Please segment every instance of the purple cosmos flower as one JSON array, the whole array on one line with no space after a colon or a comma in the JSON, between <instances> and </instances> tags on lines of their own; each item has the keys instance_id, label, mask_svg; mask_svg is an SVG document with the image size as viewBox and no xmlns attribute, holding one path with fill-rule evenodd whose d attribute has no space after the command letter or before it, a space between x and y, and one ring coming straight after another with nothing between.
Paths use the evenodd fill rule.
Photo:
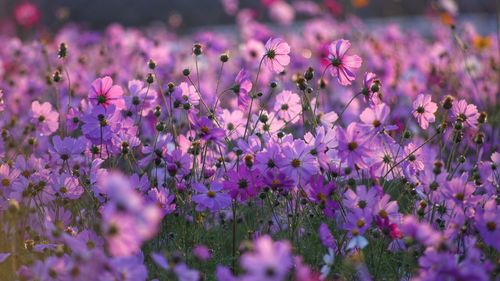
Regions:
<instances>
[{"instance_id":1,"label":"purple cosmos flower","mask_svg":"<svg viewBox=\"0 0 500 281\"><path fill-rule=\"evenodd\" d=\"M270 38L265 45L265 54L263 58L263 62L266 67L272 71L278 73L284 71L284 67L290 63L290 57L289 55L290 51L290 47L283 39L279 38Z\"/></svg>"},{"instance_id":2,"label":"purple cosmos flower","mask_svg":"<svg viewBox=\"0 0 500 281\"><path fill-rule=\"evenodd\" d=\"M157 96L157 92L151 87L145 86L143 81L137 80L132 80L128 82L128 89L131 95L125 97L127 107L130 111L136 114L142 114L142 116L147 116L153 108Z\"/></svg>"},{"instance_id":3,"label":"purple cosmos flower","mask_svg":"<svg viewBox=\"0 0 500 281\"><path fill-rule=\"evenodd\" d=\"M283 146L283 152L284 158L280 164L284 172L292 179L297 183L302 182L307 182L313 174L314 175L318 170L318 165L317 161L314 156L310 153L311 149L303 140L298 139L294 141L289 145Z\"/></svg>"},{"instance_id":4,"label":"purple cosmos flower","mask_svg":"<svg viewBox=\"0 0 500 281\"><path fill-rule=\"evenodd\" d=\"M361 124L368 128L372 132L377 133L389 131L397 129L397 126L393 125L388 125L386 124L388 120L390 112L390 108L384 103L380 103L370 107L366 108L360 115L360 120L365 124Z\"/></svg>"},{"instance_id":5,"label":"purple cosmos flower","mask_svg":"<svg viewBox=\"0 0 500 281\"><path fill-rule=\"evenodd\" d=\"M58 129L59 125L58 119L60 114L52 110L52 105L47 102L41 104L37 101L33 101L31 105L31 115L32 121L36 126L40 133L44 135L49 135L53 133Z\"/></svg>"},{"instance_id":6,"label":"purple cosmos flower","mask_svg":"<svg viewBox=\"0 0 500 281\"><path fill-rule=\"evenodd\" d=\"M359 56L355 55L346 55L346 53L352 44L348 40L340 39L330 44L329 48L329 52L328 59L330 60L332 67L331 72L332 76L337 77L339 84L345 86L350 85L355 78L354 70L361 67L362 60Z\"/></svg>"},{"instance_id":7,"label":"purple cosmos flower","mask_svg":"<svg viewBox=\"0 0 500 281\"><path fill-rule=\"evenodd\" d=\"M250 98L249 94L252 88L252 83L247 73L244 69L243 69L238 72L238 73L235 79L235 83L231 88L233 92L237 95L238 99L238 105L241 109L245 109L248 105L250 100Z\"/></svg>"},{"instance_id":8,"label":"purple cosmos flower","mask_svg":"<svg viewBox=\"0 0 500 281\"><path fill-rule=\"evenodd\" d=\"M95 144L110 143L114 133L115 133L119 130L121 126L119 121L120 117L119 113L115 109L115 105L111 105L106 108L99 106L94 107L90 113L81 117L84 124L82 127L82 131L86 137L90 140Z\"/></svg>"},{"instance_id":9,"label":"purple cosmos flower","mask_svg":"<svg viewBox=\"0 0 500 281\"><path fill-rule=\"evenodd\" d=\"M228 179L223 183L224 187L229 193L233 199L236 199L242 202L246 201L247 199L255 196L261 187L261 181L260 174L255 170L250 169L246 165L242 164L237 169L235 168L228 171L227 175Z\"/></svg>"},{"instance_id":10,"label":"purple cosmos flower","mask_svg":"<svg viewBox=\"0 0 500 281\"><path fill-rule=\"evenodd\" d=\"M123 99L123 91L121 87L117 85L113 85L113 81L111 77L107 76L106 77L95 79L91 86L88 98L93 106L97 106L98 105L106 108L111 105L115 106L117 110L125 109L125 102Z\"/></svg>"},{"instance_id":11,"label":"purple cosmos flower","mask_svg":"<svg viewBox=\"0 0 500 281\"><path fill-rule=\"evenodd\" d=\"M500 239L498 239L500 236L500 222L499 209L495 199L489 199L485 204L483 209L478 207L475 218L475 224L480 233L482 238L486 244L492 247L498 251L500 251Z\"/></svg>"},{"instance_id":12,"label":"purple cosmos flower","mask_svg":"<svg viewBox=\"0 0 500 281\"><path fill-rule=\"evenodd\" d=\"M435 122L435 113L438 107L435 103L431 101L431 96L427 95L419 94L413 104L413 115L417 120L422 129L427 129L429 124Z\"/></svg>"},{"instance_id":13,"label":"purple cosmos flower","mask_svg":"<svg viewBox=\"0 0 500 281\"><path fill-rule=\"evenodd\" d=\"M195 119L194 126L198 131L198 133L201 139L206 141L209 142L211 141L217 144L222 145L224 140L225 132L223 129L219 128L215 128L213 122L207 117L203 116L203 117Z\"/></svg>"},{"instance_id":14,"label":"purple cosmos flower","mask_svg":"<svg viewBox=\"0 0 500 281\"><path fill-rule=\"evenodd\" d=\"M83 137L77 138L66 137L62 140L60 136L55 135L52 140L53 144L51 147L51 152L56 156L62 160L66 161L75 156L77 156L83 152L86 148L85 144L85 140Z\"/></svg>"},{"instance_id":15,"label":"purple cosmos flower","mask_svg":"<svg viewBox=\"0 0 500 281\"><path fill-rule=\"evenodd\" d=\"M223 188L223 184L219 182L215 181L210 184L210 188L207 188L204 184L198 183L193 184L193 189L197 191L200 194L193 195L192 200L197 203L196 210L199 211L203 211L207 209L214 212L227 208L231 205L231 198L227 193L222 192Z\"/></svg>"},{"instance_id":16,"label":"purple cosmos flower","mask_svg":"<svg viewBox=\"0 0 500 281\"><path fill-rule=\"evenodd\" d=\"M346 162L348 166L352 167L356 166L360 168L368 168L367 164L366 159L371 156L371 150L369 147L369 135L363 133L359 127L358 123L352 123L345 129L338 127L338 150L339 156L343 162Z\"/></svg>"}]
</instances>

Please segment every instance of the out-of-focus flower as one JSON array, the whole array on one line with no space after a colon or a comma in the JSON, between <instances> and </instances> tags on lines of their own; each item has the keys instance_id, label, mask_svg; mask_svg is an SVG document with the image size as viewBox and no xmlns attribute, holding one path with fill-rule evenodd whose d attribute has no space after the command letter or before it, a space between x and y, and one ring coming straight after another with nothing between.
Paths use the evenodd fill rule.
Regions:
<instances>
[{"instance_id":1,"label":"out-of-focus flower","mask_svg":"<svg viewBox=\"0 0 500 281\"><path fill-rule=\"evenodd\" d=\"M24 28L31 28L35 26L40 21L41 15L41 14L37 6L29 1L23 1L23 3L17 5L14 9L14 16L15 20L18 24Z\"/></svg>"}]
</instances>

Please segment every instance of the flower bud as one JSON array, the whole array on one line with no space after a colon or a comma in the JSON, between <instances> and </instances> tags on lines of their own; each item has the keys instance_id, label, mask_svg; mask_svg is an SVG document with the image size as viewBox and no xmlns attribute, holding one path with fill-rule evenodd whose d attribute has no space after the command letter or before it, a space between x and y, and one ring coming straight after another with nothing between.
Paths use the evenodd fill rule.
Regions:
<instances>
[{"instance_id":1,"label":"flower bud","mask_svg":"<svg viewBox=\"0 0 500 281\"><path fill-rule=\"evenodd\" d=\"M486 123L487 119L487 113L483 111L483 112L480 113L478 118L478 122L481 124L482 124Z\"/></svg>"},{"instance_id":2,"label":"flower bud","mask_svg":"<svg viewBox=\"0 0 500 281\"><path fill-rule=\"evenodd\" d=\"M311 67L309 67L304 74L304 78L308 81L312 80L314 76L314 69Z\"/></svg>"},{"instance_id":3,"label":"flower bud","mask_svg":"<svg viewBox=\"0 0 500 281\"><path fill-rule=\"evenodd\" d=\"M197 56L201 55L202 53L202 45L198 43L195 43L193 46L193 54Z\"/></svg>"},{"instance_id":4,"label":"flower bud","mask_svg":"<svg viewBox=\"0 0 500 281\"><path fill-rule=\"evenodd\" d=\"M474 142L479 145L483 144L484 142L484 137L485 137L484 133L480 132L479 132L475 135L474 140Z\"/></svg>"},{"instance_id":5,"label":"flower bud","mask_svg":"<svg viewBox=\"0 0 500 281\"><path fill-rule=\"evenodd\" d=\"M154 70L156 67L156 62L154 60L150 59L148 62L148 68L152 70Z\"/></svg>"},{"instance_id":6,"label":"flower bud","mask_svg":"<svg viewBox=\"0 0 500 281\"><path fill-rule=\"evenodd\" d=\"M220 60L223 64L224 63L228 62L229 58L229 55L226 53L225 53L220 56Z\"/></svg>"},{"instance_id":7,"label":"flower bud","mask_svg":"<svg viewBox=\"0 0 500 281\"><path fill-rule=\"evenodd\" d=\"M52 77L52 80L57 83L61 81L62 79L62 77L59 71L55 71Z\"/></svg>"},{"instance_id":8,"label":"flower bud","mask_svg":"<svg viewBox=\"0 0 500 281\"><path fill-rule=\"evenodd\" d=\"M451 109L453 102L453 97L448 95L448 97L447 95L443 101L443 108L447 110Z\"/></svg>"},{"instance_id":9,"label":"flower bud","mask_svg":"<svg viewBox=\"0 0 500 281\"><path fill-rule=\"evenodd\" d=\"M67 54L67 47L66 42L65 44L64 42L59 45L58 53L58 57L62 59L62 58L66 58Z\"/></svg>"},{"instance_id":10,"label":"flower bud","mask_svg":"<svg viewBox=\"0 0 500 281\"><path fill-rule=\"evenodd\" d=\"M152 84L154 81L154 77L152 73L148 73L146 80L146 81L148 84Z\"/></svg>"}]
</instances>

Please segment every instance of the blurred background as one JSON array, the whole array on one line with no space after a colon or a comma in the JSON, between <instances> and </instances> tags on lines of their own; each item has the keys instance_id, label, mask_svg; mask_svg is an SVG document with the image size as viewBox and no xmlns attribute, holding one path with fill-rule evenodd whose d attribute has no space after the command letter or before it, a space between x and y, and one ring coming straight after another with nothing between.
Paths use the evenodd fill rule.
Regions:
<instances>
[{"instance_id":1,"label":"blurred background","mask_svg":"<svg viewBox=\"0 0 500 281\"><path fill-rule=\"evenodd\" d=\"M234 23L235 19L228 9L237 4L238 9L249 8L263 21L269 21L268 10L271 4L284 0L0 0L0 24L7 26L16 17L24 17L24 24L28 29L34 22L50 28L56 28L67 22L77 22L85 25L90 28L99 29L116 22L128 26L142 26L157 22L162 22L179 29L187 29L210 25L224 25ZM364 19L424 15L435 12L433 8L438 7L451 13L471 15L482 17L495 18L500 0L317 0L313 1L285 0L288 5L298 5L309 2L314 2L321 8L327 8L336 16L341 17L346 14L354 14ZM26 3L38 9L30 8Z\"/></svg>"}]
</instances>

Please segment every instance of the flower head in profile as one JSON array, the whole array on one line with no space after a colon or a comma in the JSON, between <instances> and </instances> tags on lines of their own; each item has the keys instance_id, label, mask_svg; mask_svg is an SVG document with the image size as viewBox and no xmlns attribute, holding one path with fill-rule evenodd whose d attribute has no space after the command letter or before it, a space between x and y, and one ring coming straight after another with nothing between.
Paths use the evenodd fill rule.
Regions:
<instances>
[{"instance_id":1,"label":"flower head in profile","mask_svg":"<svg viewBox=\"0 0 500 281\"><path fill-rule=\"evenodd\" d=\"M331 72L332 76L337 77L340 84L344 86L350 85L355 78L354 70L361 67L362 60L359 56L355 55L346 55L347 52L351 45L349 41L344 39L340 39L330 44L329 49L329 53L328 58L330 61L332 67Z\"/></svg>"},{"instance_id":2,"label":"flower head in profile","mask_svg":"<svg viewBox=\"0 0 500 281\"><path fill-rule=\"evenodd\" d=\"M238 73L235 79L235 83L231 89L237 95L238 99L238 106L243 109L247 107L249 103L249 98L250 100L249 94L252 88L252 83L247 73L244 69L243 69L238 72Z\"/></svg>"},{"instance_id":3,"label":"flower head in profile","mask_svg":"<svg viewBox=\"0 0 500 281\"><path fill-rule=\"evenodd\" d=\"M265 54L263 58L263 62L265 66L273 72L280 73L284 71L284 67L290 63L290 57L289 55L290 51L290 47L283 39L279 38L270 38L265 45L265 50L266 48Z\"/></svg>"},{"instance_id":4,"label":"flower head in profile","mask_svg":"<svg viewBox=\"0 0 500 281\"><path fill-rule=\"evenodd\" d=\"M36 124L40 132L45 135L49 135L53 133L58 129L59 125L58 120L59 116L58 112L52 110L52 106L49 102L45 102L41 104L37 101L33 101L31 108L31 112L32 122Z\"/></svg>"},{"instance_id":5,"label":"flower head in profile","mask_svg":"<svg viewBox=\"0 0 500 281\"><path fill-rule=\"evenodd\" d=\"M98 105L106 108L111 105L115 105L118 110L125 109L125 102L123 98L123 91L121 87L117 85L113 85L113 81L111 77L107 76L102 78L99 78L93 81L91 87L88 97L92 105Z\"/></svg>"},{"instance_id":6,"label":"flower head in profile","mask_svg":"<svg viewBox=\"0 0 500 281\"><path fill-rule=\"evenodd\" d=\"M413 115L417 120L422 129L428 129L429 123L433 123L435 121L435 117L434 113L436 112L438 107L435 103L431 101L431 96L427 95L419 94L416 99L413 103Z\"/></svg>"},{"instance_id":7,"label":"flower head in profile","mask_svg":"<svg viewBox=\"0 0 500 281\"><path fill-rule=\"evenodd\" d=\"M459 101L453 101L452 107L450 113L453 120L459 121L463 123L469 127L473 128L477 127L479 115L477 108L474 104L468 104L466 100L463 99Z\"/></svg>"}]
</instances>

